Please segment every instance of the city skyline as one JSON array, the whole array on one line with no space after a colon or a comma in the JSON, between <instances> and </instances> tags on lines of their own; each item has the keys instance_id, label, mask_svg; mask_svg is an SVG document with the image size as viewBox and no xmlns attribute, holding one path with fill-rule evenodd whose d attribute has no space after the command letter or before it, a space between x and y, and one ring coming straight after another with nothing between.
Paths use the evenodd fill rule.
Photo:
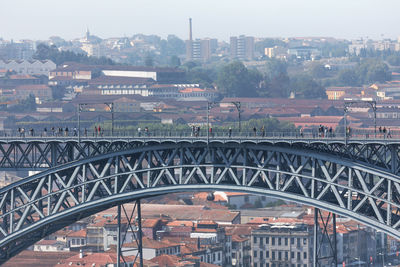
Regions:
<instances>
[{"instance_id":1,"label":"city skyline","mask_svg":"<svg viewBox=\"0 0 400 267\"><path fill-rule=\"evenodd\" d=\"M247 1L245 6L241 1L230 1L222 0L215 3L207 0L201 2L172 0L163 2L155 0L139 3L135 3L119 0L113 2L88 0L84 2L59 0L56 7L53 1L45 0L34 2L26 0L5 2L0 12L0 23L7 26L0 30L0 37L4 39L25 39L42 40L55 35L68 40L82 36L87 27L95 35L104 38L123 36L131 36L138 33L158 35L165 38L168 34L174 34L183 39L188 39L188 17L193 18L193 38L211 37L229 42L229 37L243 34L259 37L275 37L320 36L351 39L367 37L374 39L390 38L394 39L398 37L400 33L395 27L398 22L396 11L400 6L400 2L393 0L378 1L374 0L332 1L326 1L322 4L316 0L308 0L300 2L290 0L265 2L254 0Z\"/></svg>"}]
</instances>

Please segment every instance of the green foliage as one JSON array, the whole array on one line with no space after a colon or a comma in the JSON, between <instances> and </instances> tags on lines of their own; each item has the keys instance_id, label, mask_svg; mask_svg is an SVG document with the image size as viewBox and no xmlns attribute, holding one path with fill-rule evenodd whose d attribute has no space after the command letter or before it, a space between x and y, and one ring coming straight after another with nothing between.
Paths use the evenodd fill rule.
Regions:
<instances>
[{"instance_id":1,"label":"green foliage","mask_svg":"<svg viewBox=\"0 0 400 267\"><path fill-rule=\"evenodd\" d=\"M290 92L289 91L290 79L287 72L287 63L281 60L276 59L268 59L264 68L264 77L263 86L260 87L258 91L258 95L264 97L288 97Z\"/></svg>"},{"instance_id":2,"label":"green foliage","mask_svg":"<svg viewBox=\"0 0 400 267\"><path fill-rule=\"evenodd\" d=\"M287 44L281 40L277 39L268 38L261 41L255 43L255 50L263 55L264 55L265 51L265 48L269 47L280 46L285 47Z\"/></svg>"},{"instance_id":3,"label":"green foliage","mask_svg":"<svg viewBox=\"0 0 400 267\"><path fill-rule=\"evenodd\" d=\"M171 56L169 65L172 67L179 67L181 64L180 58L178 56L174 55L172 56Z\"/></svg>"},{"instance_id":4,"label":"green foliage","mask_svg":"<svg viewBox=\"0 0 400 267\"><path fill-rule=\"evenodd\" d=\"M281 206L286 204L287 203L283 200L279 199L273 202L270 202L265 205L265 207L276 207Z\"/></svg>"},{"instance_id":5,"label":"green foliage","mask_svg":"<svg viewBox=\"0 0 400 267\"><path fill-rule=\"evenodd\" d=\"M390 56L386 59L390 65L396 66L400 66L400 54L396 53L398 54L395 54Z\"/></svg>"},{"instance_id":6,"label":"green foliage","mask_svg":"<svg viewBox=\"0 0 400 267\"><path fill-rule=\"evenodd\" d=\"M38 44L36 52L33 57L34 59L45 60L49 59L53 61L57 66L65 62L77 62L85 64L98 65L114 65L115 63L110 59L103 57L99 58L93 57L89 57L83 54L78 54L71 51L59 51L55 45L49 46L42 44Z\"/></svg>"},{"instance_id":7,"label":"green foliage","mask_svg":"<svg viewBox=\"0 0 400 267\"><path fill-rule=\"evenodd\" d=\"M378 82L383 83L383 82L391 80L391 73L388 66L382 61L377 59L362 59L360 64L359 64L354 68L350 69L346 69L340 70L336 78L336 81L332 84L342 86L360 86L364 85Z\"/></svg>"},{"instance_id":8,"label":"green foliage","mask_svg":"<svg viewBox=\"0 0 400 267\"><path fill-rule=\"evenodd\" d=\"M355 69L343 69L341 70L340 70L337 76L337 85L344 86L359 86L360 84L358 75Z\"/></svg>"},{"instance_id":9,"label":"green foliage","mask_svg":"<svg viewBox=\"0 0 400 267\"><path fill-rule=\"evenodd\" d=\"M292 123L283 121L279 121L278 119L274 118L264 118L262 119L250 119L252 120L242 122L242 131L244 132L248 131L250 132L255 127L257 128L255 129L260 129L264 126L265 131L268 132L290 132L295 131L295 127Z\"/></svg>"},{"instance_id":10,"label":"green foliage","mask_svg":"<svg viewBox=\"0 0 400 267\"><path fill-rule=\"evenodd\" d=\"M153 67L154 66L154 62L153 57L149 54L147 54L144 60L145 66L149 67Z\"/></svg>"},{"instance_id":11,"label":"green foliage","mask_svg":"<svg viewBox=\"0 0 400 267\"><path fill-rule=\"evenodd\" d=\"M303 74L302 74L291 78L291 88L295 93L296 98L301 98L305 99L312 98L326 98L326 96L325 89L310 76Z\"/></svg>"},{"instance_id":12,"label":"green foliage","mask_svg":"<svg viewBox=\"0 0 400 267\"><path fill-rule=\"evenodd\" d=\"M251 97L257 95L256 89L259 85L261 76L255 71L249 71L240 61L235 61L224 66L218 73L217 80L218 88L221 93L226 96L233 97Z\"/></svg>"},{"instance_id":13,"label":"green foliage","mask_svg":"<svg viewBox=\"0 0 400 267\"><path fill-rule=\"evenodd\" d=\"M217 74L215 70L216 69L208 69L197 67L196 67L189 69L186 73L186 79L188 83L199 84L202 86L210 88L213 86L213 83Z\"/></svg>"},{"instance_id":14,"label":"green foliage","mask_svg":"<svg viewBox=\"0 0 400 267\"><path fill-rule=\"evenodd\" d=\"M19 104L12 106L7 109L8 111L17 112L29 112L36 111L36 103L35 96L32 94L30 94L25 100L21 100Z\"/></svg>"},{"instance_id":15,"label":"green foliage","mask_svg":"<svg viewBox=\"0 0 400 267\"><path fill-rule=\"evenodd\" d=\"M310 70L310 74L311 74L313 78L318 79L324 78L328 76L328 71L323 64L319 63L314 63L313 65L312 63Z\"/></svg>"},{"instance_id":16,"label":"green foliage","mask_svg":"<svg viewBox=\"0 0 400 267\"><path fill-rule=\"evenodd\" d=\"M325 42L320 49L321 49L321 55L324 57L344 57L347 55L348 43L346 42L339 42L333 43Z\"/></svg>"}]
</instances>

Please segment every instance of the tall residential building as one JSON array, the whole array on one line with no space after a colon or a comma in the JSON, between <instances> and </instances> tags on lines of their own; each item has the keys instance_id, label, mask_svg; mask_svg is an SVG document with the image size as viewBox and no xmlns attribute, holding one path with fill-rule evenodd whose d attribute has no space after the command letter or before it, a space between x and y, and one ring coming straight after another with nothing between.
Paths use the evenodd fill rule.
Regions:
<instances>
[{"instance_id":1,"label":"tall residential building","mask_svg":"<svg viewBox=\"0 0 400 267\"><path fill-rule=\"evenodd\" d=\"M197 39L192 41L188 40L186 43L186 49L187 53L186 58L188 60L197 61L201 61L205 62L211 59L212 40L214 39Z\"/></svg>"},{"instance_id":2,"label":"tall residential building","mask_svg":"<svg viewBox=\"0 0 400 267\"><path fill-rule=\"evenodd\" d=\"M230 55L232 59L245 60L252 60L254 57L254 37L251 37L242 35L238 37L231 37L230 40Z\"/></svg>"},{"instance_id":3,"label":"tall residential building","mask_svg":"<svg viewBox=\"0 0 400 267\"><path fill-rule=\"evenodd\" d=\"M204 39L199 39L193 40L192 33L192 21L190 17L189 22L189 39L186 43L186 60L191 61L201 61L205 62L211 59L211 53L216 50L217 46L217 40L208 38Z\"/></svg>"}]
</instances>

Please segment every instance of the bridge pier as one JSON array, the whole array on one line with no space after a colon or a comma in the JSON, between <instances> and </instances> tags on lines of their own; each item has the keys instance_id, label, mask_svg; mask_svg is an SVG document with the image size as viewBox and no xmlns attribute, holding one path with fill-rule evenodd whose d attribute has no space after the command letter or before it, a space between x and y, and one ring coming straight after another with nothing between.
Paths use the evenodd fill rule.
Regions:
<instances>
[{"instance_id":1,"label":"bridge pier","mask_svg":"<svg viewBox=\"0 0 400 267\"><path fill-rule=\"evenodd\" d=\"M336 228L336 215L333 213L328 213L328 217L324 218L322 213L319 208L314 208L314 218L313 241L313 267L326 266L334 266L336 267L338 263L337 258L337 251ZM328 249L331 254L323 255L322 250L324 245L328 245ZM332 223L332 236L329 235L329 227L331 221ZM319 236L320 227L322 223L321 233Z\"/></svg>"},{"instance_id":2,"label":"bridge pier","mask_svg":"<svg viewBox=\"0 0 400 267\"><path fill-rule=\"evenodd\" d=\"M123 252L132 253L134 254L135 258L133 265L135 265L136 261L139 260L139 266L143 267L143 252L142 239L141 210L141 206L140 199L136 200L131 213L129 215L123 204L118 204L117 209L117 221L118 225L117 232L117 267L126 266L128 265L124 257ZM124 244L129 230L132 232L133 242L137 244L137 248L127 248L122 252L123 243ZM123 226L120 219L124 218L128 221L126 227ZM135 218L135 212L138 215Z\"/></svg>"}]
</instances>

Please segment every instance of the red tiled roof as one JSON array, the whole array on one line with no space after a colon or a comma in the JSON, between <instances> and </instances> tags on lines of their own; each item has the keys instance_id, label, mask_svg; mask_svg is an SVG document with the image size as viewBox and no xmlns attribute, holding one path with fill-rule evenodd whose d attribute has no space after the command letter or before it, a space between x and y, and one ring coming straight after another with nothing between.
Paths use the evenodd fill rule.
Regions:
<instances>
[{"instance_id":1,"label":"red tiled roof","mask_svg":"<svg viewBox=\"0 0 400 267\"><path fill-rule=\"evenodd\" d=\"M144 219L146 220L142 220L142 227L147 228L152 228L156 227L160 220L161 219Z\"/></svg>"},{"instance_id":2,"label":"red tiled roof","mask_svg":"<svg viewBox=\"0 0 400 267\"><path fill-rule=\"evenodd\" d=\"M67 233L67 237L85 237L87 236L87 232L86 229L82 229L78 231L70 232L68 235Z\"/></svg>"},{"instance_id":3,"label":"red tiled roof","mask_svg":"<svg viewBox=\"0 0 400 267\"><path fill-rule=\"evenodd\" d=\"M19 267L23 266L36 267L50 267L57 266L56 264L61 261L70 257L77 254L77 252L42 252L25 250L20 253L2 265L2 267Z\"/></svg>"}]
</instances>

